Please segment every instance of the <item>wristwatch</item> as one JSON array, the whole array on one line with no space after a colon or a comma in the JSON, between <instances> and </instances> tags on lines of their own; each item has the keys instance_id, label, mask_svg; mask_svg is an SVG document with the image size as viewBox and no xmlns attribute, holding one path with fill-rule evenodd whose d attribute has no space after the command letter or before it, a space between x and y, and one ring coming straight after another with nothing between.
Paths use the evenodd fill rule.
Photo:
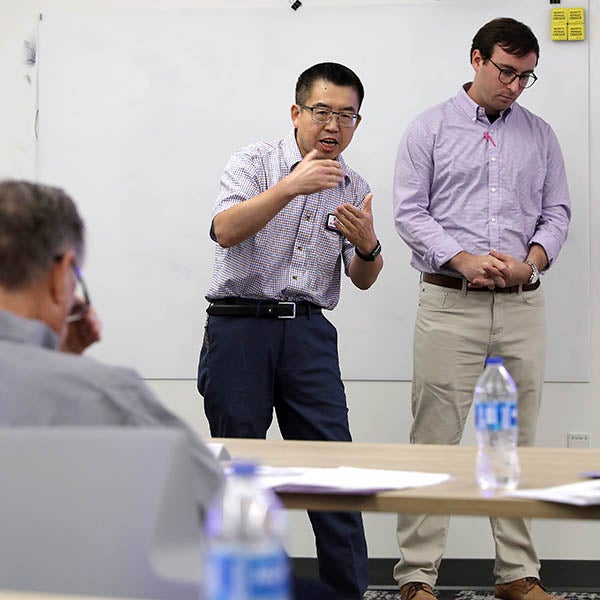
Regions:
<instances>
[{"instance_id":1,"label":"wristwatch","mask_svg":"<svg viewBox=\"0 0 600 600\"><path fill-rule=\"evenodd\" d=\"M531 275L527 283L530 284L534 284L538 282L540 275L539 270L537 265L532 261L527 260L525 263L531 267L532 271Z\"/></svg>"},{"instance_id":2,"label":"wristwatch","mask_svg":"<svg viewBox=\"0 0 600 600\"><path fill-rule=\"evenodd\" d=\"M374 249L370 253L365 255L360 252L356 246L355 249L355 254L360 258L365 261L370 262L374 261L381 252L382 248L378 239L377 243Z\"/></svg>"}]
</instances>

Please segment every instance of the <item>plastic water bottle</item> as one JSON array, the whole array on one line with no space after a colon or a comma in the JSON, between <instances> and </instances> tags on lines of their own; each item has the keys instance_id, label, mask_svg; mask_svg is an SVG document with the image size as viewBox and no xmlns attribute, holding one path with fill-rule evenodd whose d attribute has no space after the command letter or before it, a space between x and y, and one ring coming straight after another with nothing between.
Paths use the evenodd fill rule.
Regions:
<instances>
[{"instance_id":1,"label":"plastic water bottle","mask_svg":"<svg viewBox=\"0 0 600 600\"><path fill-rule=\"evenodd\" d=\"M202 600L291 600L289 559L284 549L283 544L287 523L285 512L280 500L269 490L260 489L257 478L257 466L250 462L235 462L227 479L222 499L208 509L206 523L207 545L204 569L205 574Z\"/></svg>"},{"instance_id":2,"label":"plastic water bottle","mask_svg":"<svg viewBox=\"0 0 600 600\"><path fill-rule=\"evenodd\" d=\"M504 366L502 357L487 357L485 368L476 385L474 395L475 417L478 445L476 465L476 476L479 487L483 490L510 490L516 488L520 475L519 459L517 450L518 432L517 403L517 389L512 378Z\"/></svg>"}]
</instances>

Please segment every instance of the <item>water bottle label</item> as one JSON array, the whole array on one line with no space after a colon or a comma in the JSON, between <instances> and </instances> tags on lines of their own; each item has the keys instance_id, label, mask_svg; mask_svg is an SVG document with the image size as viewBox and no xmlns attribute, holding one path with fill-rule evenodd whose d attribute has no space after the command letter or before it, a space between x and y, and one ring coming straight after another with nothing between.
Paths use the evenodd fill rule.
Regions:
<instances>
[{"instance_id":1,"label":"water bottle label","mask_svg":"<svg viewBox=\"0 0 600 600\"><path fill-rule=\"evenodd\" d=\"M475 406L475 422L477 430L499 431L504 430L511 430L517 428L517 404L513 402L489 401L491 402L478 402Z\"/></svg>"},{"instance_id":2,"label":"water bottle label","mask_svg":"<svg viewBox=\"0 0 600 600\"><path fill-rule=\"evenodd\" d=\"M288 600L290 596L290 570L288 558L281 547L273 547L267 550L263 549L256 552L248 550L227 546L225 547L213 547L207 554L205 568L205 600Z\"/></svg>"},{"instance_id":3,"label":"water bottle label","mask_svg":"<svg viewBox=\"0 0 600 600\"><path fill-rule=\"evenodd\" d=\"M237 596L241 598L243 591L240 587L243 580L243 563L240 556L235 552L219 548L214 548L206 555L205 569L204 573L205 593L206 600L231 600Z\"/></svg>"},{"instance_id":4,"label":"water bottle label","mask_svg":"<svg viewBox=\"0 0 600 600\"><path fill-rule=\"evenodd\" d=\"M282 600L289 597L289 563L286 555L283 551L274 553L250 557L247 563L248 573L249 598L259 600Z\"/></svg>"}]
</instances>

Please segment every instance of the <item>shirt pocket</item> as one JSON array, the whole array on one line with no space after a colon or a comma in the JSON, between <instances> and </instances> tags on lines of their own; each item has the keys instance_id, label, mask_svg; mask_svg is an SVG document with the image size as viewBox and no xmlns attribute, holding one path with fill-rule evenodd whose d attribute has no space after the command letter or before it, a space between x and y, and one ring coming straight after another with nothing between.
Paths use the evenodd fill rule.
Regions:
<instances>
[{"instance_id":1,"label":"shirt pocket","mask_svg":"<svg viewBox=\"0 0 600 600\"><path fill-rule=\"evenodd\" d=\"M342 249L343 236L338 232L327 229L324 222L319 229L317 236L317 245L316 249L318 270L321 277L330 279L336 267L337 262L340 260Z\"/></svg>"}]
</instances>

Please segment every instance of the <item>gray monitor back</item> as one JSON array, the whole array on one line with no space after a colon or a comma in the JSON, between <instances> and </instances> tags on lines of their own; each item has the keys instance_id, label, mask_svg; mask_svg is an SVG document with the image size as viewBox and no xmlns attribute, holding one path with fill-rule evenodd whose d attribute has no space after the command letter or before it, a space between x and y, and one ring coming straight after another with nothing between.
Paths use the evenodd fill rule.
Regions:
<instances>
[{"instance_id":1,"label":"gray monitor back","mask_svg":"<svg viewBox=\"0 0 600 600\"><path fill-rule=\"evenodd\" d=\"M201 576L202 529L193 491L193 468L184 433L172 429L104 428L62 428L0 428L0 588L61 593L182 600L197 600Z\"/></svg>"}]
</instances>

